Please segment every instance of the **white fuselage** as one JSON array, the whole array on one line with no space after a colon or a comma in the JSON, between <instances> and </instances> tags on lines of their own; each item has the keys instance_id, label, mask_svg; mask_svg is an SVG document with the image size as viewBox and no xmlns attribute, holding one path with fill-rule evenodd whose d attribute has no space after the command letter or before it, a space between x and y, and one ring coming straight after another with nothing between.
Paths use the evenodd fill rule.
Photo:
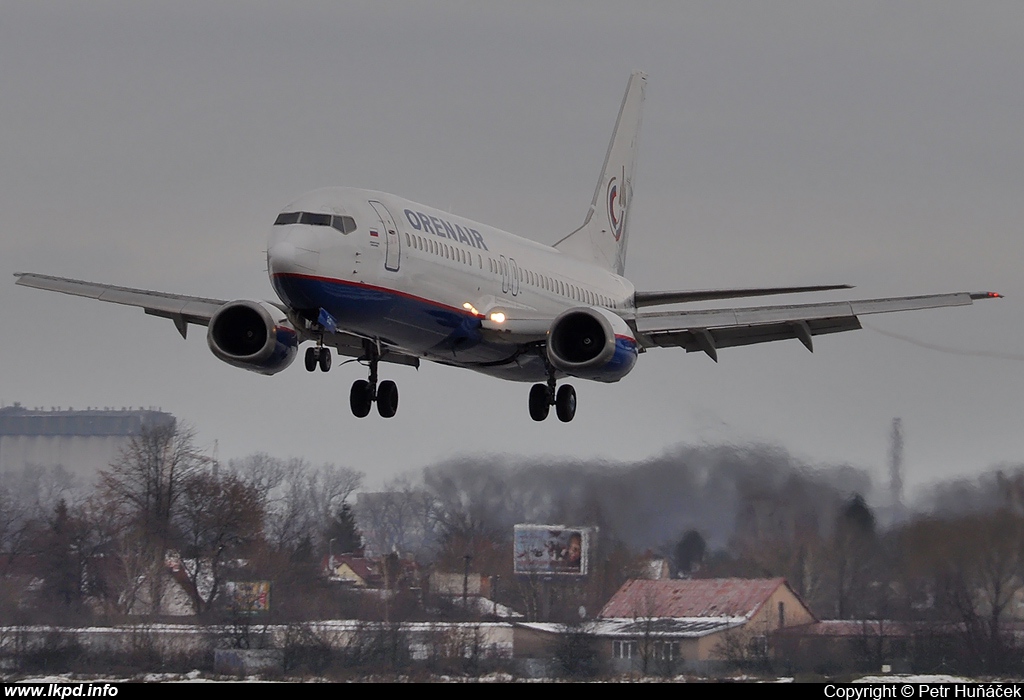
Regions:
<instances>
[{"instance_id":1,"label":"white fuselage","mask_svg":"<svg viewBox=\"0 0 1024 700\"><path fill-rule=\"evenodd\" d=\"M277 294L293 311L314 315L323 308L336 320L339 330L380 341L409 354L521 381L537 381L546 376L541 355L481 332L481 321L497 310L519 318L553 318L566 309L581 306L602 307L620 313L632 307L634 288L627 279L542 244L385 193L351 188L325 188L304 195L286 207L269 237L268 271Z\"/></svg>"}]
</instances>

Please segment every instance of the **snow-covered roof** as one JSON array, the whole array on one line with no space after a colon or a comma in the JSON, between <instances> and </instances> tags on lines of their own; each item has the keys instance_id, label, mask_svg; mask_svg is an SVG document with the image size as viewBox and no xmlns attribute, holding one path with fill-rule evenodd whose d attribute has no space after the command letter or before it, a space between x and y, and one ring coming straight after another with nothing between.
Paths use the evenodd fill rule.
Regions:
<instances>
[{"instance_id":1,"label":"snow-covered roof","mask_svg":"<svg viewBox=\"0 0 1024 700\"><path fill-rule=\"evenodd\" d=\"M590 636L636 638L641 636L681 638L698 638L744 625L748 620L744 617L722 617L663 618L641 619L631 618L604 618L584 623L579 629ZM520 627L555 634L563 633L570 629L565 625L554 623L532 623L516 623Z\"/></svg>"},{"instance_id":2,"label":"snow-covered roof","mask_svg":"<svg viewBox=\"0 0 1024 700\"><path fill-rule=\"evenodd\" d=\"M636 618L640 617L695 618L742 617L749 620L779 587L786 585L783 578L757 579L724 578L720 579L650 580L631 580L626 582L613 596L599 613L598 618Z\"/></svg>"},{"instance_id":3,"label":"snow-covered roof","mask_svg":"<svg viewBox=\"0 0 1024 700\"><path fill-rule=\"evenodd\" d=\"M516 619L523 618L524 615L506 606L496 602L488 598L476 595L478 596L467 596L466 603L466 608L474 613L482 615L494 615L500 618L507 619ZM454 606L462 607L463 600L461 595L448 595L437 597Z\"/></svg>"}]
</instances>

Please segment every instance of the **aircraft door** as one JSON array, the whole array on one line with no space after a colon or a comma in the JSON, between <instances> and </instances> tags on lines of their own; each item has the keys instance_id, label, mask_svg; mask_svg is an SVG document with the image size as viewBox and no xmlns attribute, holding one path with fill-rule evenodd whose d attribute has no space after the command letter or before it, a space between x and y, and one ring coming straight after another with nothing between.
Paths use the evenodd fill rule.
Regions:
<instances>
[{"instance_id":1,"label":"aircraft door","mask_svg":"<svg viewBox=\"0 0 1024 700\"><path fill-rule=\"evenodd\" d=\"M499 264L502 280L502 293L510 293L509 267L506 259L503 255L499 257Z\"/></svg>"},{"instance_id":2,"label":"aircraft door","mask_svg":"<svg viewBox=\"0 0 1024 700\"><path fill-rule=\"evenodd\" d=\"M521 271L514 259L509 258L510 277L509 286L512 296L518 296L520 289L520 283Z\"/></svg>"},{"instance_id":3,"label":"aircraft door","mask_svg":"<svg viewBox=\"0 0 1024 700\"><path fill-rule=\"evenodd\" d=\"M384 230L383 234L385 247L385 257L384 268L389 271L396 272L400 269L401 249L401 240L395 222L384 205L378 201L369 201L377 214Z\"/></svg>"}]
</instances>

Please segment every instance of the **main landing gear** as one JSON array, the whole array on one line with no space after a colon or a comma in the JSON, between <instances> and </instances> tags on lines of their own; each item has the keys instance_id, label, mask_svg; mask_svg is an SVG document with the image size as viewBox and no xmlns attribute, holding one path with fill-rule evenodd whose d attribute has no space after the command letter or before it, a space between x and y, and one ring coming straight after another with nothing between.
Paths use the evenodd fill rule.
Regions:
<instances>
[{"instance_id":1,"label":"main landing gear","mask_svg":"<svg viewBox=\"0 0 1024 700\"><path fill-rule=\"evenodd\" d=\"M542 421L547 418L551 405L555 406L556 414L559 420L566 423L572 421L576 413L577 401L575 389L570 385L563 385L556 390L556 381L550 368L547 384L536 384L531 387L529 398L529 407L531 418L536 421Z\"/></svg>"},{"instance_id":2,"label":"main landing gear","mask_svg":"<svg viewBox=\"0 0 1024 700\"><path fill-rule=\"evenodd\" d=\"M370 412L372 404L376 401L378 413L384 418L391 418L397 413L398 405L398 391L396 383L390 380L384 380L378 384L378 377L377 372L380 354L376 344L369 341L364 341L364 349L369 367L369 380L358 380L353 383L350 392L350 408L355 416L361 418L366 417Z\"/></svg>"},{"instance_id":3,"label":"main landing gear","mask_svg":"<svg viewBox=\"0 0 1024 700\"><path fill-rule=\"evenodd\" d=\"M376 402L378 413L385 418L392 418L398 411L398 389L395 381L385 380L378 384L377 373L380 353L376 344L367 340L364 343L365 358L369 367L369 380L358 380L353 383L350 392L350 407L355 417L364 418L370 413L373 403ZM329 371L333 362L330 349L323 346L321 338L315 346L307 348L304 358L305 369L311 373L318 368L324 372Z\"/></svg>"}]
</instances>

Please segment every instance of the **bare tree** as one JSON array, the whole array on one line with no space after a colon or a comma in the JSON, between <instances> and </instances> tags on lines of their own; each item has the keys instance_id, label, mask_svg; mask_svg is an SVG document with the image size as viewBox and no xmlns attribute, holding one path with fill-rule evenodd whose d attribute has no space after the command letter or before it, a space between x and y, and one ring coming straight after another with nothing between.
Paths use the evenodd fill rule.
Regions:
<instances>
[{"instance_id":1,"label":"bare tree","mask_svg":"<svg viewBox=\"0 0 1024 700\"><path fill-rule=\"evenodd\" d=\"M853 616L862 617L868 612L865 598L871 581L879 575L878 566L881 559L881 545L876 532L875 518L859 493L849 500L837 516L830 549L834 575L835 612L838 618L843 619Z\"/></svg>"},{"instance_id":2,"label":"bare tree","mask_svg":"<svg viewBox=\"0 0 1024 700\"><path fill-rule=\"evenodd\" d=\"M138 552L148 585L148 601L152 611L157 611L163 598L164 565L171 538L172 516L186 480L210 462L196 449L193 429L173 424L145 428L132 439L109 469L100 473L100 486L103 499L119 516L122 538L138 547ZM132 595L131 608L137 609L138 595Z\"/></svg>"},{"instance_id":3,"label":"bare tree","mask_svg":"<svg viewBox=\"0 0 1024 700\"><path fill-rule=\"evenodd\" d=\"M1024 587L1024 518L1005 509L993 512L968 515L946 520L922 519L909 523L902 533L904 554L904 586L927 591L926 609L935 619L958 622L959 660L967 672L1004 672L1019 664L1019 652L1013 653L1013 639L1007 628L1013 602Z\"/></svg>"},{"instance_id":4,"label":"bare tree","mask_svg":"<svg viewBox=\"0 0 1024 700\"><path fill-rule=\"evenodd\" d=\"M260 497L256 489L233 474L216 475L197 471L184 480L173 520L182 558L182 568L189 581L189 592L196 614L208 611L216 598L224 580L226 559L230 553L260 538L263 516Z\"/></svg>"},{"instance_id":5,"label":"bare tree","mask_svg":"<svg viewBox=\"0 0 1024 700\"><path fill-rule=\"evenodd\" d=\"M266 515L266 537L271 546L294 554L303 548L325 550L327 541L326 532L354 491L361 485L364 474L356 470L327 463L315 468L303 459L282 460L262 455L254 455L241 462L232 464L242 478L255 487L263 502Z\"/></svg>"},{"instance_id":6,"label":"bare tree","mask_svg":"<svg viewBox=\"0 0 1024 700\"><path fill-rule=\"evenodd\" d=\"M421 556L433 549L436 542L439 518L437 501L426 489L414 485L406 479L397 479L386 484L384 491L373 493L361 493L356 503L356 515L359 526L362 531L367 548L377 555L383 555L395 551Z\"/></svg>"},{"instance_id":7,"label":"bare tree","mask_svg":"<svg viewBox=\"0 0 1024 700\"><path fill-rule=\"evenodd\" d=\"M31 507L11 489L6 478L0 484L0 556L0 575L6 576L10 571L17 558L24 553L30 542L30 531Z\"/></svg>"},{"instance_id":8,"label":"bare tree","mask_svg":"<svg viewBox=\"0 0 1024 700\"><path fill-rule=\"evenodd\" d=\"M265 511L269 510L280 487L288 473L288 463L284 460L270 456L266 453L258 452L247 456L241 459L228 461L228 470L236 475L245 483L253 488L258 495Z\"/></svg>"}]
</instances>

